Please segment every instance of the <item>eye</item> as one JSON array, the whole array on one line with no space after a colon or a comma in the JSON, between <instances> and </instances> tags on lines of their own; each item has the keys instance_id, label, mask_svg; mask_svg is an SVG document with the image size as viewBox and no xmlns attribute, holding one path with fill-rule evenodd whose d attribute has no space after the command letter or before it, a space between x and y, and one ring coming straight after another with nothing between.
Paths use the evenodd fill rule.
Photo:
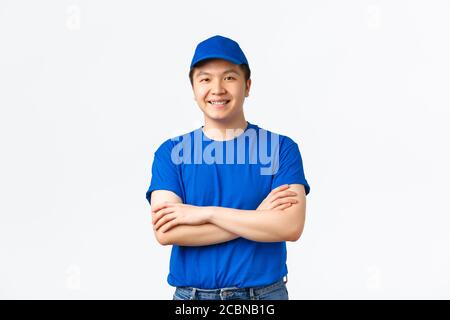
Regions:
<instances>
[{"instance_id":1,"label":"eye","mask_svg":"<svg viewBox=\"0 0 450 320\"><path fill-rule=\"evenodd\" d=\"M225 77L225 79L229 79L227 78L231 79L235 79L233 77L229 76Z\"/></svg>"},{"instance_id":2,"label":"eye","mask_svg":"<svg viewBox=\"0 0 450 320\"><path fill-rule=\"evenodd\" d=\"M204 78L199 81L201 82L210 80L208 78Z\"/></svg>"}]
</instances>

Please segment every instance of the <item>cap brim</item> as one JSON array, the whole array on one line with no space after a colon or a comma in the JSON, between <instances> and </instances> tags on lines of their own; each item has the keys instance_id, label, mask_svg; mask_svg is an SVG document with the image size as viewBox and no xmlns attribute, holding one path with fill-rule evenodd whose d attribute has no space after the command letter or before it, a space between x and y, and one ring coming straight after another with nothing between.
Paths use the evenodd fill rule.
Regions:
<instances>
[{"instance_id":1,"label":"cap brim","mask_svg":"<svg viewBox=\"0 0 450 320\"><path fill-rule=\"evenodd\" d=\"M209 59L221 59L226 60L233 63L238 65L243 64L242 62L235 59L229 56L220 54L213 54L215 55L210 55L204 56L201 58L197 60L193 61L190 68L192 69L195 65L204 60Z\"/></svg>"}]
</instances>

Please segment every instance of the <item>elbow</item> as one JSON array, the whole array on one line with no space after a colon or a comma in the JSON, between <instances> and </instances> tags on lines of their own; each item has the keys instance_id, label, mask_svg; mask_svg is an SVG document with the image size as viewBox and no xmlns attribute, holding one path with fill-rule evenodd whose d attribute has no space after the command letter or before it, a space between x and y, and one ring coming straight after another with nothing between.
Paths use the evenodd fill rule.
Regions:
<instances>
[{"instance_id":1,"label":"elbow","mask_svg":"<svg viewBox=\"0 0 450 320\"><path fill-rule=\"evenodd\" d=\"M305 223L305 211L303 210L299 212L298 212L296 216L295 220L291 220L289 224L290 228L288 228L288 241L295 242L299 240L303 232Z\"/></svg>"},{"instance_id":2,"label":"elbow","mask_svg":"<svg viewBox=\"0 0 450 320\"><path fill-rule=\"evenodd\" d=\"M159 238L157 238L158 243L163 246L166 246L170 244L166 241Z\"/></svg>"},{"instance_id":3,"label":"elbow","mask_svg":"<svg viewBox=\"0 0 450 320\"><path fill-rule=\"evenodd\" d=\"M169 237L168 238L167 233L163 233L159 231L155 231L155 237L159 244L163 246L166 246L171 244Z\"/></svg>"},{"instance_id":4,"label":"elbow","mask_svg":"<svg viewBox=\"0 0 450 320\"><path fill-rule=\"evenodd\" d=\"M288 241L293 242L295 242L299 240L301 235L301 233L297 232L291 235L290 236L288 239Z\"/></svg>"},{"instance_id":5,"label":"elbow","mask_svg":"<svg viewBox=\"0 0 450 320\"><path fill-rule=\"evenodd\" d=\"M303 226L299 226L295 228L288 234L287 241L295 242L299 240L303 232Z\"/></svg>"}]
</instances>

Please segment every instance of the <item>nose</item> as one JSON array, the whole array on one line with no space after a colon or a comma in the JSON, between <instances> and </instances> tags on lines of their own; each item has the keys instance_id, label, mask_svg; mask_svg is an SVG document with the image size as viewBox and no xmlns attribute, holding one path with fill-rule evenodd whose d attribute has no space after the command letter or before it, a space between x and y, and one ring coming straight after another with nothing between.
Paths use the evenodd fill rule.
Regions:
<instances>
[{"instance_id":1,"label":"nose","mask_svg":"<svg viewBox=\"0 0 450 320\"><path fill-rule=\"evenodd\" d=\"M225 89L222 85L221 81L219 79L218 81L214 81L213 85L211 90L212 94L221 94L225 93Z\"/></svg>"}]
</instances>

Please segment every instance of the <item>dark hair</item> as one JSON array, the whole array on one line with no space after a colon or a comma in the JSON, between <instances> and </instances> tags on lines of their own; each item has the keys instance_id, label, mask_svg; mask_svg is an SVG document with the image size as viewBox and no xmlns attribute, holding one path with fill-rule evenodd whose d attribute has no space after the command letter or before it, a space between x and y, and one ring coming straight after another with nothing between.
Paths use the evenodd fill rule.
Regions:
<instances>
[{"instance_id":1,"label":"dark hair","mask_svg":"<svg viewBox=\"0 0 450 320\"><path fill-rule=\"evenodd\" d=\"M210 58L212 59L206 59L199 62L192 68L191 69L189 73L189 77L191 85L192 87L193 85L193 75L196 67L201 67L209 61L214 60L214 58ZM245 81L246 83L249 78L250 80L251 72L249 66L250 65L244 64L240 64L239 67L242 71L244 73Z\"/></svg>"}]
</instances>

